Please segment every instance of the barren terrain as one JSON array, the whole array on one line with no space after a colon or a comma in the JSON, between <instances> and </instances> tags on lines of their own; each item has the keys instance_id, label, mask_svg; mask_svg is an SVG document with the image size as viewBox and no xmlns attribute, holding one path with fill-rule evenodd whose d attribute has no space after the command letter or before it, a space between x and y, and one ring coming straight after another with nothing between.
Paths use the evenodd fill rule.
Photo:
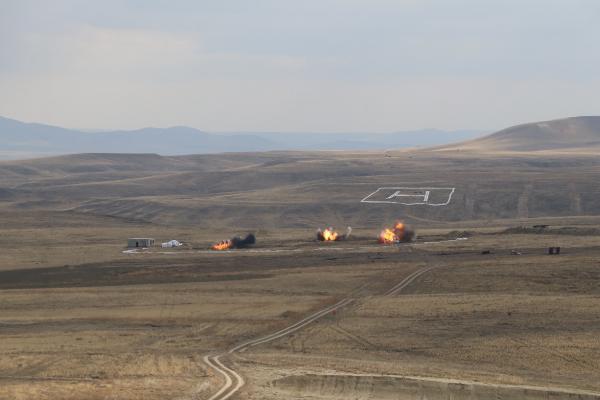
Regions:
<instances>
[{"instance_id":1,"label":"barren terrain","mask_svg":"<svg viewBox=\"0 0 600 400\"><path fill-rule=\"evenodd\" d=\"M585 155L528 155L479 158L474 154L400 152L396 153L277 153L184 157L84 155L0 164L0 245L0 399L245 399L450 398L600 398L600 210L597 201L599 160ZM367 194L388 185L421 187L440 186L457 188L450 204L442 207L360 203ZM384 246L375 241L380 229L389 225L401 217L415 226L418 236L414 243ZM217 252L209 250L210 244L252 230L259 240L253 248ZM179 239L185 246L174 249L154 248L125 252L126 238L147 236L163 241ZM330 225L355 228L348 241L325 243L315 241L315 229ZM547 255L548 246L561 246L561 255Z\"/></svg>"}]
</instances>

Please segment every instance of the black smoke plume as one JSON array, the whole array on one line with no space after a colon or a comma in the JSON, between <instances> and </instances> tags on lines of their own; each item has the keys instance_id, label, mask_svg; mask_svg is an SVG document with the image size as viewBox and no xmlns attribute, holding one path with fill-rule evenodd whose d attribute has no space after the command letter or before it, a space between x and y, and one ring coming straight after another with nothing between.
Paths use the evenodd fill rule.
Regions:
<instances>
[{"instance_id":1,"label":"black smoke plume","mask_svg":"<svg viewBox=\"0 0 600 400\"><path fill-rule=\"evenodd\" d=\"M240 236L233 237L231 240L231 248L244 248L255 244L256 242L256 238L254 234L250 233L245 238L241 238Z\"/></svg>"}]
</instances>

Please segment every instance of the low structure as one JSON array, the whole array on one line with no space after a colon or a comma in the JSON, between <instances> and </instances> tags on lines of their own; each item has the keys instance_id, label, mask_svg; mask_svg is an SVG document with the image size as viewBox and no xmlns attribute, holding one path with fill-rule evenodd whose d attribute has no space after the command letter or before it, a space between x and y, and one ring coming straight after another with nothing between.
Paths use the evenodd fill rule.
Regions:
<instances>
[{"instance_id":1,"label":"low structure","mask_svg":"<svg viewBox=\"0 0 600 400\"><path fill-rule=\"evenodd\" d=\"M139 247L145 248L154 246L155 240L152 238L129 238L127 241L127 247L132 248L141 248Z\"/></svg>"}]
</instances>

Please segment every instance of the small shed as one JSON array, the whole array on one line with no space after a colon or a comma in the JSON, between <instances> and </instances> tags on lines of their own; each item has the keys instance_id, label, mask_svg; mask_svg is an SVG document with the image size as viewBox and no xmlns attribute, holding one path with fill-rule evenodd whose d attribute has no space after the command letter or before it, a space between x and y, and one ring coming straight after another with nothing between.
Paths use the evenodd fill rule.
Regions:
<instances>
[{"instance_id":1,"label":"small shed","mask_svg":"<svg viewBox=\"0 0 600 400\"><path fill-rule=\"evenodd\" d=\"M146 248L154 246L155 240L152 238L129 238L127 241L127 247L132 248Z\"/></svg>"}]
</instances>

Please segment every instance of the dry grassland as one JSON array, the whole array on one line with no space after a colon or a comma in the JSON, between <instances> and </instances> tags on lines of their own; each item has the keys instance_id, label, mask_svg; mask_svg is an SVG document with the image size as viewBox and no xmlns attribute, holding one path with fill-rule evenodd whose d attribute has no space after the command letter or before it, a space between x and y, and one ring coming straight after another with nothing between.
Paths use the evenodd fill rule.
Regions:
<instances>
[{"instance_id":1,"label":"dry grassland","mask_svg":"<svg viewBox=\"0 0 600 400\"><path fill-rule=\"evenodd\" d=\"M202 363L202 356L289 325L310 312L351 294L357 299L350 307L288 337L255 348L230 360L249 381L239 398L278 398L284 394L273 390L272 382L280 377L322 372L396 374L467 379L491 383L548 385L600 391L600 313L600 236L506 234L503 227L465 227L471 236L464 241L425 243L449 238L447 229L424 230L416 245L382 248L361 231L351 242L316 244L305 231L266 232L255 252L207 253L208 233L182 228L105 223L91 232L82 226L14 228L3 231L4 240L34 232L55 265L71 264L59 274L44 272L29 264L31 241L16 245L10 255L13 265L0 274L0 395L0 399L148 399L208 397L220 384L220 378ZM143 254L123 254L122 239L140 229L156 237L180 237L190 243L187 248L165 251L156 249ZM411 272L427 264L440 267L421 277L395 297L380 295ZM555 257L544 255L546 245L562 245L564 254ZM26 287L41 273L47 274L34 289ZM74 245L81 254L61 253ZM510 255L510 249L520 249L522 256ZM483 249L492 249L492 254L481 255Z\"/></svg>"}]
</instances>

